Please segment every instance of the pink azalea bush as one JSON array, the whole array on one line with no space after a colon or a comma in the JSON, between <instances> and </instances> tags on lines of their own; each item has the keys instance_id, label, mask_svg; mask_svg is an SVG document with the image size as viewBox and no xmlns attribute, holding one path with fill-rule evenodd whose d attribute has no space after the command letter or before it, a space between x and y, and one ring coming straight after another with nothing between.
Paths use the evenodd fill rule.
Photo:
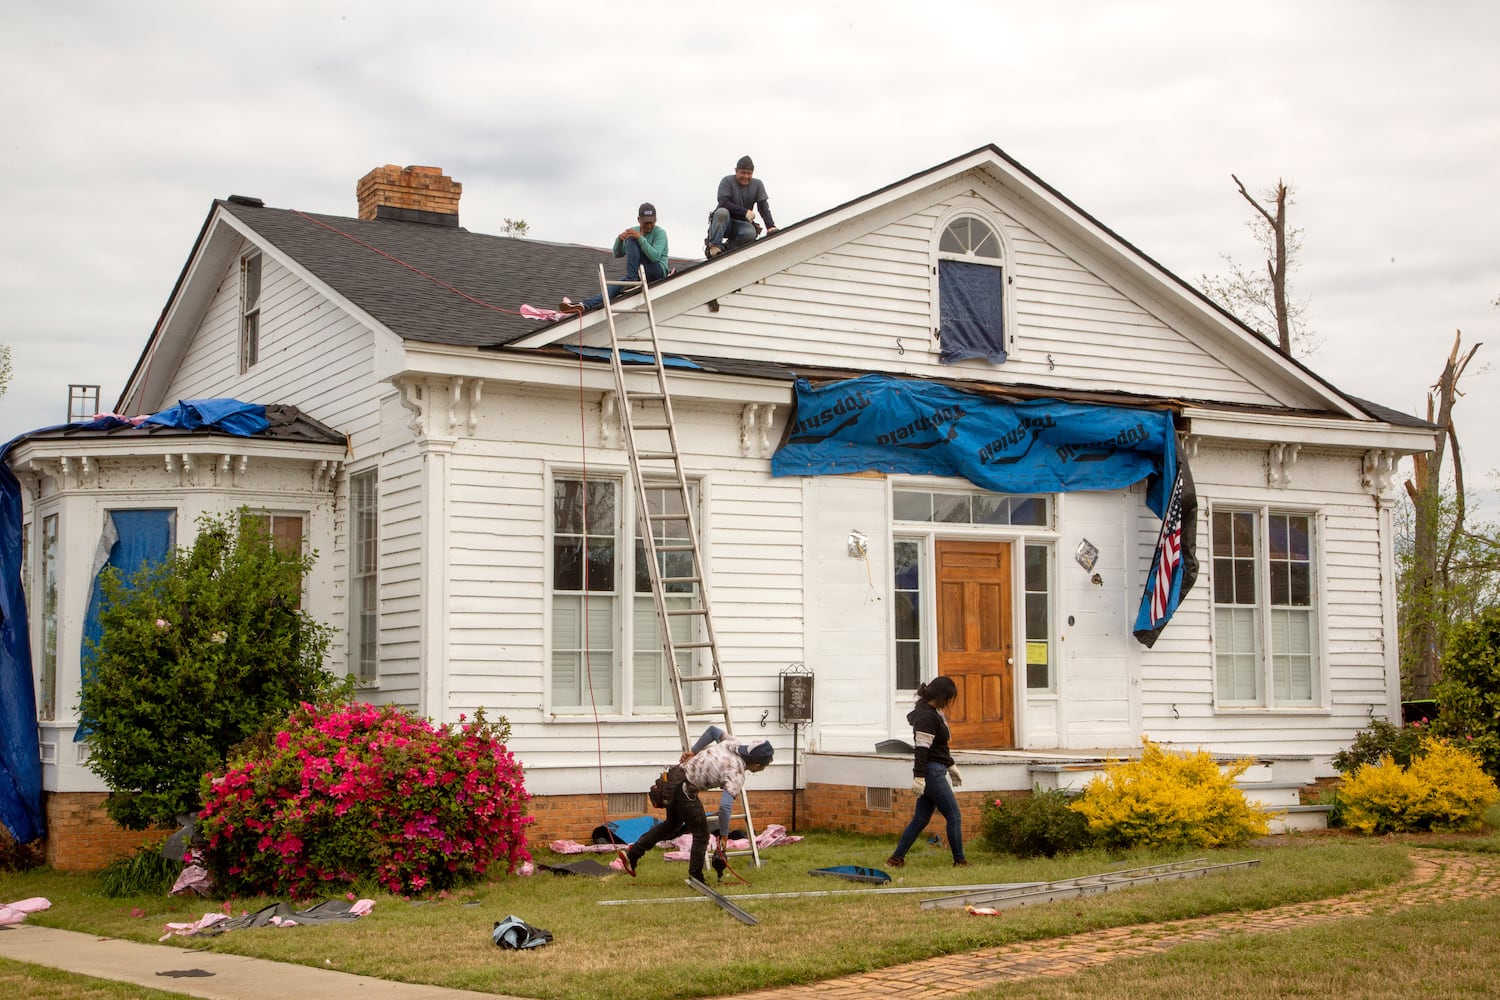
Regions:
<instances>
[{"instance_id":1,"label":"pink azalea bush","mask_svg":"<svg viewBox=\"0 0 1500 1000\"><path fill-rule=\"evenodd\" d=\"M340 892L367 878L400 895L432 894L479 878L498 862L511 871L530 859L523 828L529 823L522 769L505 746L509 724L486 722L481 711L472 723L437 727L402 708L364 704L315 706L304 702L281 726L246 741L231 754L224 774L205 774L198 828L206 843L202 860L223 894L286 894L299 899Z\"/></svg>"}]
</instances>

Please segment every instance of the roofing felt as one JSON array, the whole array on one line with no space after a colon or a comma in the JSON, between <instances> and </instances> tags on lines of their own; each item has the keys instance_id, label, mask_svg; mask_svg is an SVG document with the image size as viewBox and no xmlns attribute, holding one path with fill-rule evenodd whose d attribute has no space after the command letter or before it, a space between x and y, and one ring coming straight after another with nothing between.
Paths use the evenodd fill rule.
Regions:
<instances>
[{"instance_id":1,"label":"roofing felt","mask_svg":"<svg viewBox=\"0 0 1500 1000\"><path fill-rule=\"evenodd\" d=\"M554 310L565 295L576 299L598 293L598 266L603 263L611 280L619 276L621 266L607 249L475 233L463 228L393 220L363 220L257 206L222 200L216 204L251 227L260 236L398 336L419 342L465 346L494 346L508 343L540 329L541 323L518 315L521 304Z\"/></svg>"}]
</instances>

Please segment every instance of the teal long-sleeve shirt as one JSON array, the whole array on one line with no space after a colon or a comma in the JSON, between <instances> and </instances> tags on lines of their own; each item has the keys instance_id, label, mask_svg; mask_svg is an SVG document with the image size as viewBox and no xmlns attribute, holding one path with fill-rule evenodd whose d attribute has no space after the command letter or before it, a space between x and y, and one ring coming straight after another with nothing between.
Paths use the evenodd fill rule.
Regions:
<instances>
[{"instance_id":1,"label":"teal long-sleeve shirt","mask_svg":"<svg viewBox=\"0 0 1500 1000\"><path fill-rule=\"evenodd\" d=\"M668 238L664 229L658 224L649 233L645 233L637 240L643 257L666 269L668 256ZM624 240L617 237L612 248L613 256L617 258L625 257Z\"/></svg>"}]
</instances>

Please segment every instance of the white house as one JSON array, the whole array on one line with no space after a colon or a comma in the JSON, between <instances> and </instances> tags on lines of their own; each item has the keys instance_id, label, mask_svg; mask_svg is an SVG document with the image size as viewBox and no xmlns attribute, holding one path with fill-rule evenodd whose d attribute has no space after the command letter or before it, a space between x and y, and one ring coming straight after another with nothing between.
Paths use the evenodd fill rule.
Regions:
<instances>
[{"instance_id":1,"label":"white house","mask_svg":"<svg viewBox=\"0 0 1500 1000\"><path fill-rule=\"evenodd\" d=\"M781 752L756 787L759 813L780 819L791 804L793 745L809 811L816 787L904 788L910 759L875 753L877 743L911 736L905 720L918 681L946 672L962 678L955 739L985 770L979 788L1029 788L1047 771L1152 740L1285 763L1283 778L1311 781L1372 717L1399 717L1391 476L1399 458L1432 448L1434 427L1343 393L1251 331L992 145L886 186L712 261L685 263L650 291L662 347L692 362L672 371L673 404L700 515L715 621L737 733L770 736ZM551 323L518 312L596 287L603 250L470 233L458 225L459 186L434 168L385 166L359 182L359 219L313 215L236 196L215 202L116 409L151 414L184 399L230 398L291 406L344 438L200 444L209 460L182 462L164 442L121 434L23 440L6 457L23 484L32 649L52 650L52 666L34 662L44 787L51 796L99 790L72 741L81 629L105 513L137 507L176 509L180 543L197 509L249 504L290 519L319 556L306 607L339 630L332 669L354 673L368 699L406 704L441 722L483 708L510 721L544 836L576 836L599 822L601 785L622 815L679 746L651 600L633 540L637 522L610 367L593 349L609 344L603 310ZM772 456L795 440L794 394L869 375L954 392L985 412L1049 399L1075 413L1134 413L1159 424L1196 479L1198 580L1151 648L1132 637L1161 526L1142 481L1043 490L914 471L897 460L842 474L773 475ZM780 724L779 677L795 665L815 676L812 721L796 731ZM640 312L623 313L621 332L642 329ZM877 792L864 807L891 808Z\"/></svg>"}]
</instances>

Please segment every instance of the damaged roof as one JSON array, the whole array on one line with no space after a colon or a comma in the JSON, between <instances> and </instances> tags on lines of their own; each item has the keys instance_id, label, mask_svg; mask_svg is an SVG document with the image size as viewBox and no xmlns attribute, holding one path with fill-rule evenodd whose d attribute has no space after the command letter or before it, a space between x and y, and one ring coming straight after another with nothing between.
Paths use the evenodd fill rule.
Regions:
<instances>
[{"instance_id":1,"label":"damaged roof","mask_svg":"<svg viewBox=\"0 0 1500 1000\"><path fill-rule=\"evenodd\" d=\"M109 427L96 427L84 422L47 427L26 433L16 440L45 441L119 439L225 438L243 440L249 439L212 426L188 428L161 424L135 424L123 422ZM268 440L319 445L348 445L344 434L306 414L295 405L269 404L264 407L268 427L251 437L258 441Z\"/></svg>"},{"instance_id":2,"label":"damaged roof","mask_svg":"<svg viewBox=\"0 0 1500 1000\"><path fill-rule=\"evenodd\" d=\"M554 310L564 296L578 298L597 293L599 264L604 264L615 278L615 259L609 249L477 233L461 228L385 219L365 220L258 206L236 199L216 201L215 205L247 224L253 231L404 340L459 346L490 346L509 342L539 329L539 322L518 315L521 304Z\"/></svg>"}]
</instances>

